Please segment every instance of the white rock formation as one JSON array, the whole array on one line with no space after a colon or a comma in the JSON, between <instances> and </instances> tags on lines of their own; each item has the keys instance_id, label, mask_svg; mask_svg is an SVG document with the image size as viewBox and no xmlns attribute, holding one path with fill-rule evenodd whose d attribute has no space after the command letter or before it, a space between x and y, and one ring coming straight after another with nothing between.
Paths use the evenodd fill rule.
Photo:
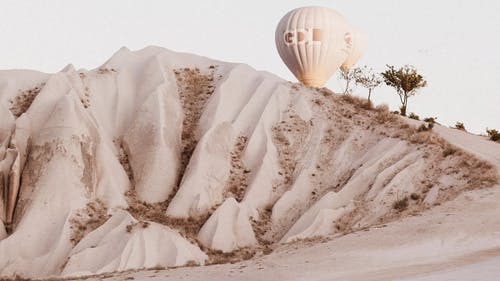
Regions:
<instances>
[{"instance_id":1,"label":"white rock formation","mask_svg":"<svg viewBox=\"0 0 500 281\"><path fill-rule=\"evenodd\" d=\"M227 253L246 247L256 250L269 244L334 234L342 229L352 230L400 218L457 196L462 190L492 185L496 180L495 168L459 150L447 156L442 153L449 145L431 132L419 132L385 109L368 110L358 101L336 95L325 89L308 88L287 82L269 73L256 71L247 65L226 63L188 54L176 53L155 46L132 52L124 48L96 70L76 70L70 65L57 74L47 74L31 71L0 71L0 276L42 277L64 275L80 275L157 266L180 266L189 263L210 263L213 252L202 253L201 248L207 247ZM398 200L404 200L401 208L393 205Z\"/></svg>"},{"instance_id":2,"label":"white rock formation","mask_svg":"<svg viewBox=\"0 0 500 281\"><path fill-rule=\"evenodd\" d=\"M106 223L90 233L75 246L69 254L69 259L64 268L63 275L82 275L126 270L132 268L143 268L181 266L189 262L195 264L203 264L208 257L198 247L189 243L175 231L166 226L151 222L139 222L126 212L120 211L112 215Z\"/></svg>"},{"instance_id":3,"label":"white rock formation","mask_svg":"<svg viewBox=\"0 0 500 281\"><path fill-rule=\"evenodd\" d=\"M249 215L245 205L240 204L233 198L228 198L212 215L207 221L201 229L198 236L199 241L205 246L225 252L229 252L242 247L254 246L258 244L253 231L252 226L249 221Z\"/></svg>"}]
</instances>

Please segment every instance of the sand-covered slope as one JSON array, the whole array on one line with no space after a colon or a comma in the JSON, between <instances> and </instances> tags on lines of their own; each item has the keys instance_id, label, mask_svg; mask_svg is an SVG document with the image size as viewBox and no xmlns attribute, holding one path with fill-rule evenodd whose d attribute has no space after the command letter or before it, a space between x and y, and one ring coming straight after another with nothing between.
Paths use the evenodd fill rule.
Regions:
<instances>
[{"instance_id":1,"label":"sand-covered slope","mask_svg":"<svg viewBox=\"0 0 500 281\"><path fill-rule=\"evenodd\" d=\"M449 143L433 132L409 124L382 107L371 109L362 100L336 95L325 89L308 88L287 82L269 73L255 71L247 65L226 63L192 55L172 52L161 48L151 47L135 52L123 49L96 70L75 70L71 65L58 73L50 75L31 71L1 71L0 77L0 276L20 275L30 277L83 275L132 269L231 262L267 254L281 243L353 232L416 214L455 198L465 191L489 187L498 181L496 168L489 163Z\"/></svg>"}]
</instances>

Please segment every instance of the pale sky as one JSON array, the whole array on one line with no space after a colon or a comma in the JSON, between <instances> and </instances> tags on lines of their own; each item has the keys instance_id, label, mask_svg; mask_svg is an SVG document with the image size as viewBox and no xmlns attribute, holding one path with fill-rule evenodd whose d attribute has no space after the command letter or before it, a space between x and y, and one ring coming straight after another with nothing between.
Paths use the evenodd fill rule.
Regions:
<instances>
[{"instance_id":1,"label":"pale sky","mask_svg":"<svg viewBox=\"0 0 500 281\"><path fill-rule=\"evenodd\" d=\"M472 0L467 1L437 0L403 1L398 0L274 1L270 0L238 1L225 0L215 1L167 1L83 0L20 1L0 0L0 69L34 69L46 72L57 72L70 63L80 68L92 69L102 64L123 45L135 51L151 44L177 51L189 52L221 60L246 63L257 69L272 72L288 80L296 81L279 57L275 47L274 34L277 23L286 12L297 7L315 5L334 8L367 34L367 50L358 65L367 65L379 71L383 70L386 64L396 65L413 64L425 76L429 85L409 101L409 112L415 112L421 116L437 116L439 122L449 126L460 120L474 133L484 132L486 127L500 129L500 15L500 1ZM393 110L397 109L399 100L392 89L385 86L374 91L375 103L388 103ZM339 79L335 75L326 85L334 90L340 91ZM366 95L364 88L357 88L355 94Z\"/></svg>"}]
</instances>

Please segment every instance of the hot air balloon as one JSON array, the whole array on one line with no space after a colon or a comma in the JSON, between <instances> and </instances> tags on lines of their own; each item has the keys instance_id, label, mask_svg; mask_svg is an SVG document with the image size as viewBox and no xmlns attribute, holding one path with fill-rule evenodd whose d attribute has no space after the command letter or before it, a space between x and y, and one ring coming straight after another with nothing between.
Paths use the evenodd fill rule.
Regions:
<instances>
[{"instance_id":1,"label":"hot air balloon","mask_svg":"<svg viewBox=\"0 0 500 281\"><path fill-rule=\"evenodd\" d=\"M352 45L351 52L348 58L344 62L341 66L342 69L351 68L360 58L363 55L366 44L365 37L363 32L357 28L352 28L352 34L351 32L352 40Z\"/></svg>"},{"instance_id":2,"label":"hot air balloon","mask_svg":"<svg viewBox=\"0 0 500 281\"><path fill-rule=\"evenodd\" d=\"M275 32L275 40L279 55L296 78L307 86L322 87L339 67L351 68L363 53L365 43L363 33L349 24L342 15L331 9L320 7L303 7L289 11L280 21Z\"/></svg>"}]
</instances>

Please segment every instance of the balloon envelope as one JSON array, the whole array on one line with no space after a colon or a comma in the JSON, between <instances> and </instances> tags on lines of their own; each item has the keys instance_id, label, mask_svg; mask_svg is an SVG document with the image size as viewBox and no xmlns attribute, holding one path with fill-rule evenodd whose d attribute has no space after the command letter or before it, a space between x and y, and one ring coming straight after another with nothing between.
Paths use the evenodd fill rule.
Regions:
<instances>
[{"instance_id":1,"label":"balloon envelope","mask_svg":"<svg viewBox=\"0 0 500 281\"><path fill-rule=\"evenodd\" d=\"M334 10L322 7L303 7L291 11L284 16L280 21L277 27L275 35L275 40L279 55L297 79L306 85L319 87L324 85L337 69L346 62L351 66L360 57L363 49L354 55L353 50L356 38L361 38L360 32L354 30L342 16Z\"/></svg>"},{"instance_id":2,"label":"balloon envelope","mask_svg":"<svg viewBox=\"0 0 500 281\"><path fill-rule=\"evenodd\" d=\"M351 68L360 58L363 54L366 46L366 41L365 36L363 32L357 28L352 28L351 35L352 33L352 46L351 53L344 63L342 64L341 68Z\"/></svg>"}]
</instances>

